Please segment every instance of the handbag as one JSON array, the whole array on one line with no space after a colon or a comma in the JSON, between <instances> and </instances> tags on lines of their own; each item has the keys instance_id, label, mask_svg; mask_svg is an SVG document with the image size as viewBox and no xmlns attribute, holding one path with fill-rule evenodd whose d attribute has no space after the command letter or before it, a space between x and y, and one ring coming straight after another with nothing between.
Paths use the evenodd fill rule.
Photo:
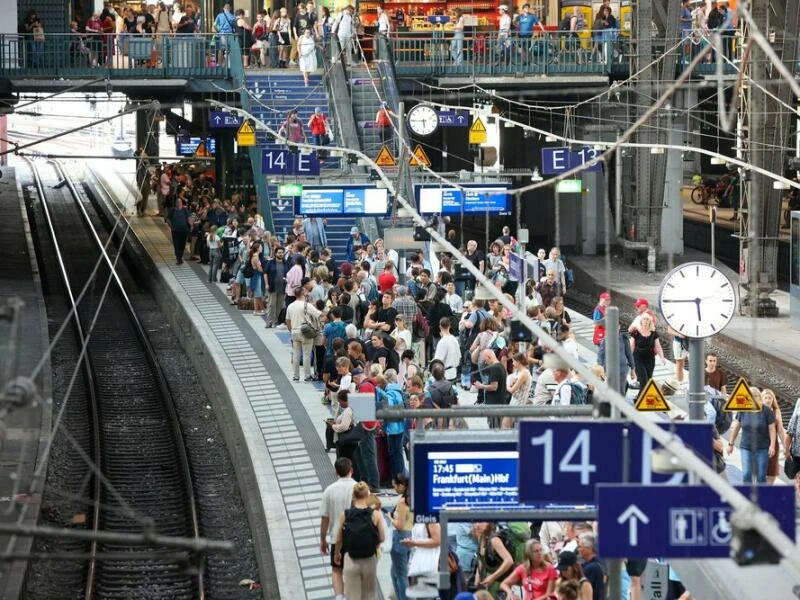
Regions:
<instances>
[{"instance_id":1,"label":"handbag","mask_svg":"<svg viewBox=\"0 0 800 600\"><path fill-rule=\"evenodd\" d=\"M346 431L339 433L338 442L340 444L357 444L363 439L364 431L360 423L355 423Z\"/></svg>"},{"instance_id":2,"label":"handbag","mask_svg":"<svg viewBox=\"0 0 800 600\"><path fill-rule=\"evenodd\" d=\"M785 458L784 465L784 473L790 480L795 478L799 471L798 466L798 459L791 455L790 455Z\"/></svg>"}]
</instances>

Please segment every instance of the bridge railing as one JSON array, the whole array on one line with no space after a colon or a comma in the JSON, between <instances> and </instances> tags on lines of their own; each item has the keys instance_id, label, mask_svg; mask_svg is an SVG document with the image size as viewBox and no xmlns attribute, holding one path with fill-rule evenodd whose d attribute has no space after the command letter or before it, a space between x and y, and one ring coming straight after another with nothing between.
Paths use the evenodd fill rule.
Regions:
<instances>
[{"instance_id":1,"label":"bridge railing","mask_svg":"<svg viewBox=\"0 0 800 600\"><path fill-rule=\"evenodd\" d=\"M238 43L233 35L207 34L75 34L48 34L43 41L16 34L0 34L0 76L11 77L50 78L100 77L121 78L183 78L188 77L227 78L230 72L228 54L240 52Z\"/></svg>"},{"instance_id":2,"label":"bridge railing","mask_svg":"<svg viewBox=\"0 0 800 600\"><path fill-rule=\"evenodd\" d=\"M500 36L498 31L483 31L465 35L460 43L453 31L434 30L393 33L390 38L396 70L399 76L444 75L461 76L569 75L607 75L624 77L629 74L632 55L637 50L630 37L615 30L607 30L599 33L560 31L537 32L532 36L520 36L516 31L507 36ZM653 39L653 60L675 50L664 60L671 60L677 71L690 61L692 56L707 40L695 44L689 39ZM700 76L714 72L715 65L710 63L699 66L694 76ZM724 72L733 72L734 68L726 64Z\"/></svg>"}]
</instances>

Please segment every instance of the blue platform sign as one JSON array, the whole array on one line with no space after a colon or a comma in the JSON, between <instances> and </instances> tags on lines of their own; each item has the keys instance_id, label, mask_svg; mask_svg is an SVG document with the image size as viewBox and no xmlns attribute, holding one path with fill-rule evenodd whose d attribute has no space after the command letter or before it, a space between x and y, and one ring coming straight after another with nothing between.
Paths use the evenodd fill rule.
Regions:
<instances>
[{"instance_id":1,"label":"blue platform sign","mask_svg":"<svg viewBox=\"0 0 800 600\"><path fill-rule=\"evenodd\" d=\"M379 215L386 215L391 211L387 189L374 186L347 186L334 188L322 186L318 187L310 186L304 186L301 195L295 199L295 214L309 216L331 216L344 214L354 216Z\"/></svg>"},{"instance_id":2,"label":"blue platform sign","mask_svg":"<svg viewBox=\"0 0 800 600\"><path fill-rule=\"evenodd\" d=\"M449 215L460 214L462 210L466 214L508 214L510 207L510 194L506 193L511 184L465 184L461 188L447 187L429 184L415 185L415 194L420 214L442 214Z\"/></svg>"},{"instance_id":3,"label":"blue platform sign","mask_svg":"<svg viewBox=\"0 0 800 600\"><path fill-rule=\"evenodd\" d=\"M676 485L686 482L686 472L667 475L654 473L651 467L651 451L659 446L650 435L624 421L572 420L568 421L533 420L520 422L519 435L520 501L527 503L557 502L572 503L594 503L595 485L603 483L621 483L625 481L625 471L623 465L623 447L627 436L630 462L627 466L627 482L647 485L660 483ZM665 429L674 428L676 436L710 464L713 458L712 441L712 425L705 423L682 423L678 425L665 422L658 425Z\"/></svg>"},{"instance_id":4,"label":"blue platform sign","mask_svg":"<svg viewBox=\"0 0 800 600\"><path fill-rule=\"evenodd\" d=\"M580 166L588 162L602 154L602 151L589 147L584 147L578 151L571 151L568 147L554 148L547 147L541 149L542 169L542 174L552 175L559 174ZM600 172L602 169L600 162L586 168L585 171L590 172Z\"/></svg>"},{"instance_id":5,"label":"blue platform sign","mask_svg":"<svg viewBox=\"0 0 800 600\"><path fill-rule=\"evenodd\" d=\"M291 152L287 149L270 148L262 150L262 174L267 175L285 175L308 176L318 176L320 173L320 164L316 154L314 153Z\"/></svg>"},{"instance_id":6,"label":"blue platform sign","mask_svg":"<svg viewBox=\"0 0 800 600\"><path fill-rule=\"evenodd\" d=\"M244 120L244 117L224 111L209 111L209 125L213 128L233 128L238 129L242 124Z\"/></svg>"},{"instance_id":7,"label":"blue platform sign","mask_svg":"<svg viewBox=\"0 0 800 600\"><path fill-rule=\"evenodd\" d=\"M598 554L606 558L724 558L729 556L732 536L731 516L732 508L707 486L660 487L631 485L599 485L597 489L598 519L600 532ZM795 540L795 486L758 486L758 505L775 518L783 531L790 539ZM751 487L737 486L738 490L746 496L751 494Z\"/></svg>"},{"instance_id":8,"label":"blue platform sign","mask_svg":"<svg viewBox=\"0 0 800 600\"><path fill-rule=\"evenodd\" d=\"M178 136L176 139L176 154L180 156L191 156L195 154L201 142L205 142L206 152L210 155L215 155L215 137L209 137L205 139L198 137Z\"/></svg>"},{"instance_id":9,"label":"blue platform sign","mask_svg":"<svg viewBox=\"0 0 800 600\"><path fill-rule=\"evenodd\" d=\"M469 126L469 119L466 114L453 111L438 111L438 122L440 127L465 127Z\"/></svg>"}]
</instances>

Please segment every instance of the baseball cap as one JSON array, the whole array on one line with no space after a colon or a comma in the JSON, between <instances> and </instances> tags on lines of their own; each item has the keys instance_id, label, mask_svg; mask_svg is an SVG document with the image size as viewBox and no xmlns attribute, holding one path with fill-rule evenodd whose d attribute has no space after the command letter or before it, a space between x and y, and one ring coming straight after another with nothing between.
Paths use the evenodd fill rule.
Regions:
<instances>
[{"instance_id":1,"label":"baseball cap","mask_svg":"<svg viewBox=\"0 0 800 600\"><path fill-rule=\"evenodd\" d=\"M362 368L358 367L356 367L356 368L352 370L351 375L354 376L360 375L364 374L364 370Z\"/></svg>"},{"instance_id":2,"label":"baseball cap","mask_svg":"<svg viewBox=\"0 0 800 600\"><path fill-rule=\"evenodd\" d=\"M578 563L578 561L576 553L571 551L562 551L559 555L558 559L557 570L561 571L569 567Z\"/></svg>"},{"instance_id":3,"label":"baseball cap","mask_svg":"<svg viewBox=\"0 0 800 600\"><path fill-rule=\"evenodd\" d=\"M454 600L475 600L475 596L473 593L469 592L460 592L456 595Z\"/></svg>"},{"instance_id":4,"label":"baseball cap","mask_svg":"<svg viewBox=\"0 0 800 600\"><path fill-rule=\"evenodd\" d=\"M354 226L352 227L351 228L350 233L351 235L359 233L359 231L358 227Z\"/></svg>"},{"instance_id":5,"label":"baseball cap","mask_svg":"<svg viewBox=\"0 0 800 600\"><path fill-rule=\"evenodd\" d=\"M604 292L599 295L599 299L602 300L610 300L611 297L609 293L608 292Z\"/></svg>"},{"instance_id":6,"label":"baseball cap","mask_svg":"<svg viewBox=\"0 0 800 600\"><path fill-rule=\"evenodd\" d=\"M641 307L639 306L649 307L649 303L647 299L639 297L634 303L634 307Z\"/></svg>"}]
</instances>

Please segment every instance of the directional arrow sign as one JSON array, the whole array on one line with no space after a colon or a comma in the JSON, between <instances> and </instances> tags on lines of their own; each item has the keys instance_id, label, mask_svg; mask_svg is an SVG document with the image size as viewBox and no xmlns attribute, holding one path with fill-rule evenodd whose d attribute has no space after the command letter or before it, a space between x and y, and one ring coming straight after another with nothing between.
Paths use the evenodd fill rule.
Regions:
<instances>
[{"instance_id":1,"label":"directional arrow sign","mask_svg":"<svg viewBox=\"0 0 800 600\"><path fill-rule=\"evenodd\" d=\"M635 504L631 504L627 508L617 519L618 524L624 524L627 520L628 524L628 537L630 546L634 547L638 546L638 522L647 525L650 520Z\"/></svg>"},{"instance_id":2,"label":"directional arrow sign","mask_svg":"<svg viewBox=\"0 0 800 600\"><path fill-rule=\"evenodd\" d=\"M238 129L242 124L245 119L241 116L224 111L209 111L209 125L213 128L233 128Z\"/></svg>"},{"instance_id":3,"label":"directional arrow sign","mask_svg":"<svg viewBox=\"0 0 800 600\"><path fill-rule=\"evenodd\" d=\"M615 485L601 484L596 486L596 500L598 507L598 525L600 532L598 554L606 559L619 558L728 558L734 535L732 520L732 507L721 499L719 495L707 486L658 486L623 484ZM772 516L789 539L795 540L795 506L793 486L759 486L756 493L749 487L737 486L738 490L747 496L756 497L761 508Z\"/></svg>"}]
</instances>

